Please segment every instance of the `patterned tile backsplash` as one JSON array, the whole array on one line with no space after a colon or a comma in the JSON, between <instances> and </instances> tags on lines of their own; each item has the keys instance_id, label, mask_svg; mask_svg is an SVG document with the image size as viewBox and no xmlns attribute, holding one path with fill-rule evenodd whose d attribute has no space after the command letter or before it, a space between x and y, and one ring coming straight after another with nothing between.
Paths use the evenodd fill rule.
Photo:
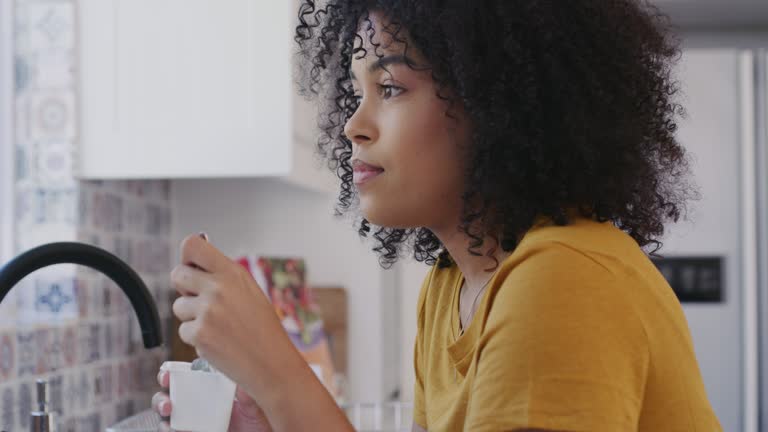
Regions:
<instances>
[{"instance_id":1,"label":"patterned tile backsplash","mask_svg":"<svg viewBox=\"0 0 768 432\"><path fill-rule=\"evenodd\" d=\"M15 0L15 86L16 154L15 185L15 249L18 254L37 245L54 241L79 241L99 246L122 258L140 274L156 301L167 339L171 326L169 271L172 265L170 186L168 181L76 181L72 174L72 145L77 135L75 53L77 43L74 25L77 3L73 0ZM144 350L139 326L129 302L120 289L105 276L85 267L58 265L43 269L22 280L0 307L0 431L28 431L30 412L33 406L36 379L42 377L49 381L51 407L56 413L59 432L96 432L135 412L149 407L151 395L156 389L155 376L161 362L168 358L168 348Z\"/></svg>"}]
</instances>

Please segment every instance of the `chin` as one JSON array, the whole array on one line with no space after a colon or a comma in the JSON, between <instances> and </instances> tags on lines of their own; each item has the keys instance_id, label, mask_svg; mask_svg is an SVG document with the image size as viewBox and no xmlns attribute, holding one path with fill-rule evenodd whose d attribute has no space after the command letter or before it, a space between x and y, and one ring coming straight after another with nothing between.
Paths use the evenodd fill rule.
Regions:
<instances>
[{"instance_id":1,"label":"chin","mask_svg":"<svg viewBox=\"0 0 768 432\"><path fill-rule=\"evenodd\" d=\"M386 200L375 200L370 197L365 197L361 196L359 208L363 216L367 220L372 224L378 226L391 228L404 229L422 226L414 216L414 212L406 211L402 210L403 202L396 199L390 201Z\"/></svg>"}]
</instances>

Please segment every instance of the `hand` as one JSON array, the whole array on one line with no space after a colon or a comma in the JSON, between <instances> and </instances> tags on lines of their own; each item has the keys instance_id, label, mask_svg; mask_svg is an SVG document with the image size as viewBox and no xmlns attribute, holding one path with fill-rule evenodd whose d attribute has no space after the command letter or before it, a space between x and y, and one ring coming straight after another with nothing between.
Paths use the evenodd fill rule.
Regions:
<instances>
[{"instance_id":1,"label":"hand","mask_svg":"<svg viewBox=\"0 0 768 432\"><path fill-rule=\"evenodd\" d=\"M238 387L235 400L233 406L228 432L272 432L272 429L263 412L253 399L243 390ZM170 417L172 408L171 402L166 392L158 392L153 396L152 401L153 409L163 417ZM169 373L166 371L160 371L157 376L158 382L163 389L169 388ZM162 421L159 431L166 432L171 431L168 422Z\"/></svg>"},{"instance_id":2,"label":"hand","mask_svg":"<svg viewBox=\"0 0 768 432\"><path fill-rule=\"evenodd\" d=\"M267 409L271 398L279 394L285 381L282 377L297 375L293 371L300 367L307 367L288 337L273 308L261 289L245 268L227 257L212 245L197 235L190 235L181 244L181 264L175 267L171 275L172 285L182 295L173 303L173 312L182 322L179 331L180 339L195 347L199 355L209 361L213 366L246 389L256 400L259 406Z\"/></svg>"}]
</instances>

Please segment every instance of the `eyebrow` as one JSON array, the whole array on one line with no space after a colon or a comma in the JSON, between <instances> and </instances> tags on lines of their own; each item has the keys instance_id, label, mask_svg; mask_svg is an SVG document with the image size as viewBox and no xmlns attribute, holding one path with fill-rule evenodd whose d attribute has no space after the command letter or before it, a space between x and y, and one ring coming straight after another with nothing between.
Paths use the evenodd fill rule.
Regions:
<instances>
[{"instance_id":1,"label":"eyebrow","mask_svg":"<svg viewBox=\"0 0 768 432\"><path fill-rule=\"evenodd\" d=\"M368 72L371 73L375 72L379 70L386 70L386 67L392 65L399 65L403 64L409 66L417 63L405 55L400 54L398 55L391 55L382 57L368 67ZM350 75L351 79L356 81L357 79L353 71L350 70Z\"/></svg>"}]
</instances>

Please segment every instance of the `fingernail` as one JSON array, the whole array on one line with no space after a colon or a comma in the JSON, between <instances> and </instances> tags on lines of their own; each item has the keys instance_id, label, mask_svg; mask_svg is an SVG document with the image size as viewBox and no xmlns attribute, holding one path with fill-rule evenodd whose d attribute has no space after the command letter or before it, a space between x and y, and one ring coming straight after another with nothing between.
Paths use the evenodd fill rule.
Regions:
<instances>
[{"instance_id":1,"label":"fingernail","mask_svg":"<svg viewBox=\"0 0 768 432\"><path fill-rule=\"evenodd\" d=\"M204 232L200 232L199 235L202 238L206 241L210 240L209 239L208 234Z\"/></svg>"},{"instance_id":2,"label":"fingernail","mask_svg":"<svg viewBox=\"0 0 768 432\"><path fill-rule=\"evenodd\" d=\"M162 401L159 406L160 413L163 417L164 416L168 415L167 411L168 403L167 401Z\"/></svg>"}]
</instances>

